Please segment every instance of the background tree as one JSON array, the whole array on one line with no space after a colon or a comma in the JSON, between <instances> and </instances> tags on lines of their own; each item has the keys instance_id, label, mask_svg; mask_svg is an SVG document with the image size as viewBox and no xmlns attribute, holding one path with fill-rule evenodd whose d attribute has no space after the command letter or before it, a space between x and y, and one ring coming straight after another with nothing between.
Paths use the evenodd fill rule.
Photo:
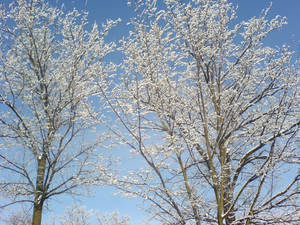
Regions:
<instances>
[{"instance_id":1,"label":"background tree","mask_svg":"<svg viewBox=\"0 0 300 225\"><path fill-rule=\"evenodd\" d=\"M20 210L15 210L17 209L12 210L12 211L9 215L5 215L7 216L1 218L0 222L4 223L6 225L31 225L32 223L32 217L31 217L28 209L23 208Z\"/></svg>"},{"instance_id":2,"label":"background tree","mask_svg":"<svg viewBox=\"0 0 300 225\"><path fill-rule=\"evenodd\" d=\"M157 6L155 1L138 1L136 10L139 14L132 20L133 30L128 38L122 41L122 50L125 54L122 82L116 83L116 88L106 95L107 103L124 128L110 126L117 142L130 146L131 151L144 161L145 165L142 169L136 168L126 176L115 177L111 182L127 195L140 196L150 204L149 212L164 224L240 224L299 224L296 212L300 210L299 162L299 111L300 107L299 90L299 67L293 61L293 55L286 46L273 48L266 45L263 40L272 32L286 23L285 18L277 17L267 20L269 9L262 11L261 15L244 22L236 22L235 8L225 0L202 0L188 1L166 0Z\"/></svg>"},{"instance_id":3,"label":"background tree","mask_svg":"<svg viewBox=\"0 0 300 225\"><path fill-rule=\"evenodd\" d=\"M113 44L104 44L104 36L115 22L109 21L103 28L103 32L99 32L96 23L91 30L87 30L87 14L74 10L65 14L60 8L51 7L42 0L20 0L12 2L9 6L3 4L0 9L1 20L0 47L0 170L1 177L0 184L0 192L5 196L1 200L1 208L15 203L26 202L33 205L33 225L41 224L42 212L45 201L63 193L74 194L84 193L82 186L91 183L96 175L92 165L95 149L101 141L93 135L90 128L97 127L93 118L98 115L94 112L90 99L96 94L93 83L95 74L99 83L104 79L106 72L109 68L103 62L103 58L113 50ZM98 141L90 142L93 138Z\"/></svg>"},{"instance_id":4,"label":"background tree","mask_svg":"<svg viewBox=\"0 0 300 225\"><path fill-rule=\"evenodd\" d=\"M126 216L122 216L118 211L114 211L111 213L105 213L101 215L97 215L99 216L97 217L98 221L97 225L129 225L131 224L130 221L131 220L130 217Z\"/></svg>"},{"instance_id":5,"label":"background tree","mask_svg":"<svg viewBox=\"0 0 300 225\"><path fill-rule=\"evenodd\" d=\"M71 207L69 207L67 208L64 214L61 219L61 225L91 225L90 217L93 215L93 211L92 210L88 210L84 207L80 207L80 206L75 205Z\"/></svg>"},{"instance_id":6,"label":"background tree","mask_svg":"<svg viewBox=\"0 0 300 225\"><path fill-rule=\"evenodd\" d=\"M100 225L130 225L130 218L126 216L121 216L119 212L117 211L110 213L99 214L92 210L89 210L82 206L73 205L73 206L67 208L67 209L64 214L60 219L60 225L93 225L91 224ZM91 222L93 219L98 221L95 223Z\"/></svg>"},{"instance_id":7,"label":"background tree","mask_svg":"<svg viewBox=\"0 0 300 225\"><path fill-rule=\"evenodd\" d=\"M130 225L130 218L126 216L122 216L118 211L114 211L111 213L98 214L100 213L90 210L83 206L73 205L74 206L67 207L63 215L58 217L57 215L52 216L45 222L42 224L49 225L93 225L91 224L100 225ZM28 225L32 224L28 209L24 209L19 211L14 211L6 218L1 218L0 222L4 222L4 224L9 225Z\"/></svg>"}]
</instances>

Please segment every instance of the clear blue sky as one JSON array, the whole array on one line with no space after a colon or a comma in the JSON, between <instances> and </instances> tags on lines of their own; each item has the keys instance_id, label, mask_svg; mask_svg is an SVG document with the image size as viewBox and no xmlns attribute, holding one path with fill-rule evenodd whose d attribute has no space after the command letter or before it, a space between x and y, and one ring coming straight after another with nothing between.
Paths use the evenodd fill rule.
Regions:
<instances>
[{"instance_id":1,"label":"clear blue sky","mask_svg":"<svg viewBox=\"0 0 300 225\"><path fill-rule=\"evenodd\" d=\"M273 44L277 44L284 43L299 49L300 31L300 0L228 0L235 5L238 5L238 19L244 20L260 13L262 9L267 8L272 1L272 8L270 12L270 17L277 15L286 16L288 19L288 24L282 30L282 31L272 35ZM81 9L86 9L89 13L89 18L91 23L96 22L99 24L103 23L106 19L113 19L122 18L122 23L111 31L110 37L117 39L123 35L126 29L125 27L130 17L134 15L133 10L127 6L127 0L49 0L49 2L56 3L56 2L65 4L67 8L71 8L75 7Z\"/></svg>"},{"instance_id":2,"label":"clear blue sky","mask_svg":"<svg viewBox=\"0 0 300 225\"><path fill-rule=\"evenodd\" d=\"M67 9L76 8L85 10L89 12L89 19L91 23L95 22L100 24L106 21L106 19L114 19L121 18L122 22L112 30L109 39L116 40L126 34L126 23L133 14L133 9L127 6L127 0L49 0L50 4L60 4L64 3ZM300 45L300 0L273 0L273 5L270 14L270 18L279 14L288 18L288 24L280 31L274 33L268 41L268 44L273 45L277 45L286 44L291 46L299 57ZM133 225L141 225L145 224L139 220L145 218L145 214L135 206L140 202L134 199L126 199L118 196L112 195L112 190L108 188L97 188L95 196L88 198L79 198L83 201L77 204L85 205L89 209L99 210L101 212L111 212L114 210L119 210L121 214L130 216L133 220ZM269 0L229 0L239 6L238 13L238 20L244 20L252 16L259 14L262 9L268 7L271 1ZM58 201L51 201L50 207L51 211L46 214L43 219L47 220L48 215L55 214L56 216L61 215L66 206L72 205L72 198L65 197Z\"/></svg>"}]
</instances>

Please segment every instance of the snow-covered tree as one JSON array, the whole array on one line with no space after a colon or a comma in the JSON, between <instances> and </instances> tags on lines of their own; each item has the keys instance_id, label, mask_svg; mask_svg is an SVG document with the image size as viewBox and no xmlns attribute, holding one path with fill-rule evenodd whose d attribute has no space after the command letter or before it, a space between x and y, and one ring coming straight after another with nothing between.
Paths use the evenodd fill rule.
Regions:
<instances>
[{"instance_id":1,"label":"snow-covered tree","mask_svg":"<svg viewBox=\"0 0 300 225\"><path fill-rule=\"evenodd\" d=\"M49 225L130 225L130 218L127 216L122 216L118 211L114 211L111 213L105 213L101 214L97 211L88 209L84 206L80 206L76 204L71 206L67 207L62 216L53 215L49 217L47 221L42 224ZM31 218L29 214L29 209L24 209L22 210L18 210L14 211L6 218L1 218L0 222L4 222L4 224L9 225L31 225Z\"/></svg>"},{"instance_id":2,"label":"snow-covered tree","mask_svg":"<svg viewBox=\"0 0 300 225\"><path fill-rule=\"evenodd\" d=\"M73 206L68 207L64 213L64 215L59 218L59 222L57 223L54 221L53 225L57 224L64 225L94 225L92 224L99 225L130 225L130 218L126 216L121 216L119 212L115 211L111 213L107 213L101 214L97 213L93 210L89 210L84 206L73 205ZM92 222L93 220L95 221L96 220L98 222Z\"/></svg>"},{"instance_id":3,"label":"snow-covered tree","mask_svg":"<svg viewBox=\"0 0 300 225\"><path fill-rule=\"evenodd\" d=\"M130 225L130 217L126 216L122 216L118 211L114 211L111 213L106 213L97 216L98 221L97 225Z\"/></svg>"},{"instance_id":4,"label":"snow-covered tree","mask_svg":"<svg viewBox=\"0 0 300 225\"><path fill-rule=\"evenodd\" d=\"M2 4L0 10L0 115L0 176L1 208L16 203L29 203L33 205L33 225L41 224L42 212L45 201L61 194L79 194L84 192L80 187L91 182L96 176L95 171L92 165L95 149L101 141L91 132L91 128L96 128L94 118L101 116L93 110L92 100L97 93L94 87L94 82L101 83L110 67L105 64L103 60L106 55L113 51L114 45L104 43L104 37L110 28L115 22L109 20L100 33L95 23L89 30L87 26L87 13L82 13L76 10L65 13L62 9L50 6L42 0L14 0L10 5ZM92 138L97 141L91 142Z\"/></svg>"},{"instance_id":5,"label":"snow-covered tree","mask_svg":"<svg viewBox=\"0 0 300 225\"><path fill-rule=\"evenodd\" d=\"M82 206L74 205L72 206L67 208L67 209L62 217L61 216L60 223L62 225L91 225L90 217L95 213L91 210L88 210L84 207Z\"/></svg>"},{"instance_id":6,"label":"snow-covered tree","mask_svg":"<svg viewBox=\"0 0 300 225\"><path fill-rule=\"evenodd\" d=\"M142 197L146 202L153 217L165 224L216 224L220 225L239 224L299 224L299 219L295 213L300 210L299 138L300 114L300 101L299 97L300 79L299 68L287 46L269 47L264 41L272 31L279 29L286 23L286 19L279 16L268 20L268 9L262 11L260 15L240 23L236 18L236 8L226 0L202 0L180 1L176 0L154 1L146 1L135 1L137 15L131 22L133 29L128 38L123 40L121 49L126 56L122 65L123 75L111 92L106 94L107 103L123 128L117 125L111 129L117 141L130 146L131 152L144 161L144 168L135 168L126 176L112 177L111 181L127 195Z\"/></svg>"},{"instance_id":7,"label":"snow-covered tree","mask_svg":"<svg viewBox=\"0 0 300 225\"><path fill-rule=\"evenodd\" d=\"M11 213L5 216L1 217L1 221L0 219L1 224L10 225L31 225L32 223L31 219L32 219L28 210L23 208L24 209L18 210L14 209Z\"/></svg>"}]
</instances>

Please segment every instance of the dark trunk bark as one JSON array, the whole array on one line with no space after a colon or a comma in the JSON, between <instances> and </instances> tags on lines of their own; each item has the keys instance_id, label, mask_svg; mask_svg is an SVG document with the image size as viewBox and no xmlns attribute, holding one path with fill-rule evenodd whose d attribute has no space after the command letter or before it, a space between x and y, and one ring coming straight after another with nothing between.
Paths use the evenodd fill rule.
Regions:
<instances>
[{"instance_id":1,"label":"dark trunk bark","mask_svg":"<svg viewBox=\"0 0 300 225\"><path fill-rule=\"evenodd\" d=\"M42 217L43 203L42 201L38 203L35 203L34 205L33 214L32 225L41 225Z\"/></svg>"},{"instance_id":2,"label":"dark trunk bark","mask_svg":"<svg viewBox=\"0 0 300 225\"><path fill-rule=\"evenodd\" d=\"M37 175L36 184L35 197L34 204L32 221L32 225L41 225L42 217L43 204L45 199L44 180L46 165L46 155L44 152L40 157L39 155L38 162Z\"/></svg>"}]
</instances>

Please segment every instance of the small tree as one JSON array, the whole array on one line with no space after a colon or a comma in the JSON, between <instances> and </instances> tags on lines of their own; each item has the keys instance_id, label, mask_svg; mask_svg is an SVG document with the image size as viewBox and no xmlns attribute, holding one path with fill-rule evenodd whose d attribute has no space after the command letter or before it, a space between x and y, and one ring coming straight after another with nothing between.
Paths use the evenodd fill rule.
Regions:
<instances>
[{"instance_id":1,"label":"small tree","mask_svg":"<svg viewBox=\"0 0 300 225\"><path fill-rule=\"evenodd\" d=\"M113 211L113 212L109 214L107 213L100 215L97 216L98 221L97 225L130 225L130 217L126 216L121 216L119 212L117 211Z\"/></svg>"},{"instance_id":2,"label":"small tree","mask_svg":"<svg viewBox=\"0 0 300 225\"><path fill-rule=\"evenodd\" d=\"M1 218L0 222L1 222L7 225L31 225L32 223L31 217L29 211L24 208L20 209L22 210L12 210L14 211L10 214L5 216L5 217Z\"/></svg>"},{"instance_id":3,"label":"small tree","mask_svg":"<svg viewBox=\"0 0 300 225\"><path fill-rule=\"evenodd\" d=\"M106 213L101 215L92 210L88 210L83 206L74 205L72 206L67 208L62 217L60 217L60 222L58 223L53 222L53 225L57 224L64 225L93 225L91 224L100 225L130 225L130 218L126 216L121 216L118 211L115 211L109 214ZM95 223L91 222L93 219L98 221Z\"/></svg>"},{"instance_id":4,"label":"small tree","mask_svg":"<svg viewBox=\"0 0 300 225\"><path fill-rule=\"evenodd\" d=\"M130 225L130 218L127 216L122 216L118 211L114 211L111 213L107 213L101 214L97 213L93 210L89 210L84 206L79 206L75 204L69 207L67 207L62 216L55 215L55 217L51 217L43 224L48 225L94 225L92 224L99 225ZM24 210L22 211L15 211L7 217L9 219L4 219L0 221L8 225L31 225L31 219L28 214L28 210Z\"/></svg>"},{"instance_id":5,"label":"small tree","mask_svg":"<svg viewBox=\"0 0 300 225\"><path fill-rule=\"evenodd\" d=\"M75 205L71 207L68 207L63 216L62 216L60 220L61 220L60 224L63 225L91 225L90 218L93 214L93 212L92 210L88 210L84 207Z\"/></svg>"},{"instance_id":6,"label":"small tree","mask_svg":"<svg viewBox=\"0 0 300 225\"><path fill-rule=\"evenodd\" d=\"M33 225L41 225L43 206L46 200L63 193L74 194L83 193L81 187L92 182L96 172L91 164L94 156L94 151L100 142L89 142L93 137L85 138L87 134L92 135L90 128L97 127L93 118L98 115L93 111L90 99L96 94L94 86L94 76L97 75L98 85L105 77L107 68L103 62L103 58L113 50L113 44L104 44L104 37L106 33L115 22L109 22L103 28L104 32L99 32L96 24L87 32L87 13L82 14L76 10L66 13L60 9L50 6L42 0L19 0L12 3L8 6L2 5L0 9L1 20L0 47L0 170L1 177L0 184L0 191L5 197L1 202L3 207L16 203L25 202L33 204Z\"/></svg>"},{"instance_id":7,"label":"small tree","mask_svg":"<svg viewBox=\"0 0 300 225\"><path fill-rule=\"evenodd\" d=\"M296 64L292 64L293 56L287 47L273 48L265 45L263 41L273 30L277 30L286 23L285 19L278 16L268 21L267 16L269 9L262 11L261 15L235 25L235 8L225 0L203 0L187 1L165 0L163 8L159 9L155 1L138 1L137 7L138 15L132 20L133 30L128 39L122 41L122 50L126 56L123 65L123 81L109 94L105 94L108 104L123 126L122 130L111 128L118 142L128 145L145 163L144 169L136 169L124 178L120 177L112 180L124 193L142 197L151 204L149 212L164 224L221 224L299 224L296 214L299 209L300 192L299 179L299 128L300 124L299 69Z\"/></svg>"}]
</instances>

